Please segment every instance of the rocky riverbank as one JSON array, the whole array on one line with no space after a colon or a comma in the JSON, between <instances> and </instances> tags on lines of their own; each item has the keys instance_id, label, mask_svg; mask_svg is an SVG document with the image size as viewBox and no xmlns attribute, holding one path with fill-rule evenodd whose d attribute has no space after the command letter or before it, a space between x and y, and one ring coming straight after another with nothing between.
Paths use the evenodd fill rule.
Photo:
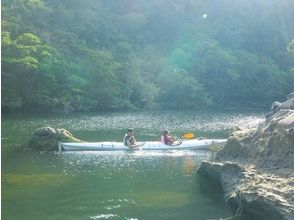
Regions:
<instances>
[{"instance_id":1,"label":"rocky riverbank","mask_svg":"<svg viewBox=\"0 0 294 220\"><path fill-rule=\"evenodd\" d=\"M294 94L292 93L285 102L278 105L273 105L271 110L264 122L260 123L257 128L248 130L239 130L232 133L223 149L216 153L215 162L203 162L198 173L218 182L222 187L226 199L233 207L238 208L238 213L245 212L252 215L256 219L279 220L294 220Z\"/></svg>"}]
</instances>

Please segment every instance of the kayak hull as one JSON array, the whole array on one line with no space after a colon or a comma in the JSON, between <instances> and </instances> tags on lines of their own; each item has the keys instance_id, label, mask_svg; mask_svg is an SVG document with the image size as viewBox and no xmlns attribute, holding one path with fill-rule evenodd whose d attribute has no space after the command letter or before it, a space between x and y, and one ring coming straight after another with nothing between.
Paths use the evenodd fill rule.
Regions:
<instances>
[{"instance_id":1,"label":"kayak hull","mask_svg":"<svg viewBox=\"0 0 294 220\"><path fill-rule=\"evenodd\" d=\"M192 140L187 140L177 141L172 145L166 145L158 141L138 142L138 144L142 146L138 147L132 148L131 149L120 142L90 142L70 143L72 142L64 143L60 142L58 147L59 151L118 151L123 150L121 151L130 150L203 150L215 145L224 145L228 139L194 139Z\"/></svg>"}]
</instances>

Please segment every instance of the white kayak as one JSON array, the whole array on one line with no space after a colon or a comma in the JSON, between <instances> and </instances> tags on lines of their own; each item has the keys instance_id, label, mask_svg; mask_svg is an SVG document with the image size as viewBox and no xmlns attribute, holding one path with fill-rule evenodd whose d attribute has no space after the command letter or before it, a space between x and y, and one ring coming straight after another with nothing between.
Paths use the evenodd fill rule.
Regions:
<instances>
[{"instance_id":1,"label":"white kayak","mask_svg":"<svg viewBox=\"0 0 294 220\"><path fill-rule=\"evenodd\" d=\"M64 143L60 142L58 147L59 151L107 151L130 150L187 150L201 150L206 149L215 145L224 145L227 141L227 139L204 139L200 139L186 140L177 141L172 145L167 145L159 141L137 142L140 147L136 147L131 149L123 144L122 142L82 142L76 143L72 142Z\"/></svg>"}]
</instances>

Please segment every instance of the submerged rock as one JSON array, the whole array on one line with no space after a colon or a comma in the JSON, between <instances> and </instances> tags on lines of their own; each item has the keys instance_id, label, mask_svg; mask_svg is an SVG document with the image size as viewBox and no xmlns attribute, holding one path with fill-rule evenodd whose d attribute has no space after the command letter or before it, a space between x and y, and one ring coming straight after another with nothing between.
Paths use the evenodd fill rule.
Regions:
<instances>
[{"instance_id":1,"label":"submerged rock","mask_svg":"<svg viewBox=\"0 0 294 220\"><path fill-rule=\"evenodd\" d=\"M64 129L56 129L49 127L42 127L44 128L40 128L34 132L30 140L29 141L27 146L34 149L39 150L51 151L58 150L58 143L59 141L68 142L80 142L80 140L76 138L68 131Z\"/></svg>"},{"instance_id":2,"label":"submerged rock","mask_svg":"<svg viewBox=\"0 0 294 220\"><path fill-rule=\"evenodd\" d=\"M216 153L216 162L203 162L197 173L209 177L221 184L226 200L231 204L254 216L258 219L283 220L294 220L294 112L292 104L287 106L291 108L281 108L283 102L276 112L261 123L255 129L239 130L232 133L223 149ZM294 100L294 96L290 94L287 101Z\"/></svg>"}]
</instances>

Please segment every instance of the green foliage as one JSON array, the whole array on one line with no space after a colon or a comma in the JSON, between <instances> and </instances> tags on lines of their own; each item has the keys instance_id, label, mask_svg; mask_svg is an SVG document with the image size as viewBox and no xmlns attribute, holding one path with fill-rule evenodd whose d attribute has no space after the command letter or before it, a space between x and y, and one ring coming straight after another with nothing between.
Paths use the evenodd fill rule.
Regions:
<instances>
[{"instance_id":1,"label":"green foliage","mask_svg":"<svg viewBox=\"0 0 294 220\"><path fill-rule=\"evenodd\" d=\"M168 72L164 72L160 73L158 77L161 84L161 88L162 94L161 92L160 102L162 103L162 107L181 109L185 108L202 109L206 107L210 104L210 100L207 95L203 87L198 83L196 79L190 76L184 71L178 71L175 69Z\"/></svg>"},{"instance_id":2,"label":"green foliage","mask_svg":"<svg viewBox=\"0 0 294 220\"><path fill-rule=\"evenodd\" d=\"M294 15L291 10L294 6L293 1L286 0L280 1L253 0L245 1L238 0L232 4L228 1L200 1L180 0L166 1L162 0L138 1L127 0L123 1L61 0L3 0L2 5L2 58L2 106L5 111L78 111L158 108L195 109L214 107L268 107L273 100L284 98L286 94L293 91L294 79L292 68L294 64L293 49L293 40L288 38L294 35L293 19Z\"/></svg>"},{"instance_id":3,"label":"green foliage","mask_svg":"<svg viewBox=\"0 0 294 220\"><path fill-rule=\"evenodd\" d=\"M8 95L9 99L4 95L4 100L1 105L8 108L30 108L31 105L42 105L50 100L50 97L46 96L51 85L42 85L42 82L46 83L44 79L45 73L40 71L42 67L46 62L47 59L51 59L54 49L44 44L42 44L40 39L36 36L30 33L25 33L16 37L16 39L11 39L9 32L2 32L2 54L3 52L2 61L3 77L2 92Z\"/></svg>"}]
</instances>

